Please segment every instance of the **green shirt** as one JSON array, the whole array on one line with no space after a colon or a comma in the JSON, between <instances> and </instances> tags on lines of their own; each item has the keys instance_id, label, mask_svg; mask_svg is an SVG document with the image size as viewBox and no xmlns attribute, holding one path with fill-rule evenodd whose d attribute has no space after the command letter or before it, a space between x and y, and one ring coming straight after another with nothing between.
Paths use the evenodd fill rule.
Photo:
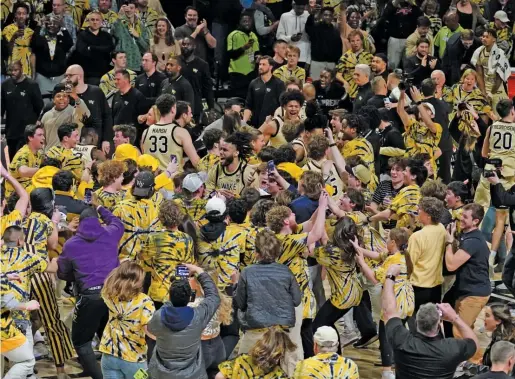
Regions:
<instances>
[{"instance_id":1,"label":"green shirt","mask_svg":"<svg viewBox=\"0 0 515 379\"><path fill-rule=\"evenodd\" d=\"M227 51L233 51L242 48L251 39L255 40L252 46L245 50L243 54L236 59L231 59L229 66L229 73L237 73L246 75L254 71L255 67L255 53L259 51L259 47L258 38L254 32L246 33L240 30L235 30L228 35L227 42Z\"/></svg>"},{"instance_id":2,"label":"green shirt","mask_svg":"<svg viewBox=\"0 0 515 379\"><path fill-rule=\"evenodd\" d=\"M442 59L443 58L446 47L447 42L450 38L452 36L457 33L459 33L464 30L460 25L455 31L451 31L447 26L442 27L437 34L434 39L434 46L438 48L438 54L440 59Z\"/></svg>"}]
</instances>

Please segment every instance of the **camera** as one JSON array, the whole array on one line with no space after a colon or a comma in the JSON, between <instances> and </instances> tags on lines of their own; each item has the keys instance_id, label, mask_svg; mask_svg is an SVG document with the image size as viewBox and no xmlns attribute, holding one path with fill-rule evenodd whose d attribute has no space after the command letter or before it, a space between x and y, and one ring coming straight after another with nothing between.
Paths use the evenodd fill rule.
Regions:
<instances>
[{"instance_id":1,"label":"camera","mask_svg":"<svg viewBox=\"0 0 515 379\"><path fill-rule=\"evenodd\" d=\"M464 111L468 110L467 103L465 102L460 102L457 107L459 111Z\"/></svg>"},{"instance_id":2,"label":"camera","mask_svg":"<svg viewBox=\"0 0 515 379\"><path fill-rule=\"evenodd\" d=\"M399 76L400 81L398 86L399 90L403 91L407 91L409 88L413 86L413 76L408 75L401 69L396 69L395 68L394 73Z\"/></svg>"},{"instance_id":3,"label":"camera","mask_svg":"<svg viewBox=\"0 0 515 379\"><path fill-rule=\"evenodd\" d=\"M502 164L502 159L498 158L494 158L490 159L486 158L488 159L485 159L485 164L489 164L494 166L495 170L484 170L483 175L486 178L493 177L495 172L500 179L502 176L501 172Z\"/></svg>"}]
</instances>

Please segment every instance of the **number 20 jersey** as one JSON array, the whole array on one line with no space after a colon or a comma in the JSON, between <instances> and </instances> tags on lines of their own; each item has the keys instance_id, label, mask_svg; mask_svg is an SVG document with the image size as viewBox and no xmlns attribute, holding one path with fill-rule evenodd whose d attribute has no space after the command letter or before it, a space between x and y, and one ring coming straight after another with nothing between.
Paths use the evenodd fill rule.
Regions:
<instances>
[{"instance_id":1,"label":"number 20 jersey","mask_svg":"<svg viewBox=\"0 0 515 379\"><path fill-rule=\"evenodd\" d=\"M159 168L164 171L170 162L170 156L175 155L176 156L179 169L182 170L183 164L183 146L177 142L174 135L175 129L181 126L174 123L162 124L157 124L150 126L147 130L145 134L144 132L142 145L144 153L153 155L159 162Z\"/></svg>"},{"instance_id":2,"label":"number 20 jersey","mask_svg":"<svg viewBox=\"0 0 515 379\"><path fill-rule=\"evenodd\" d=\"M502 160L503 166L502 172L504 176L515 176L515 123L509 123L501 121L497 121L491 125L490 130L489 149L490 147L489 159L498 158Z\"/></svg>"}]
</instances>

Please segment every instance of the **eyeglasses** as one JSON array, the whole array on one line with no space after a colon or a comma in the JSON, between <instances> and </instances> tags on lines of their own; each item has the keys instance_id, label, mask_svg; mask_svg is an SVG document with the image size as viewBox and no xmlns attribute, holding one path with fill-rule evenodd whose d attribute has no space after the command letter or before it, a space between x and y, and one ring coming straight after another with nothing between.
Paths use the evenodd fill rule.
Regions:
<instances>
[{"instance_id":1,"label":"eyeglasses","mask_svg":"<svg viewBox=\"0 0 515 379\"><path fill-rule=\"evenodd\" d=\"M64 77L67 78L72 77L77 75L79 74L65 74Z\"/></svg>"}]
</instances>

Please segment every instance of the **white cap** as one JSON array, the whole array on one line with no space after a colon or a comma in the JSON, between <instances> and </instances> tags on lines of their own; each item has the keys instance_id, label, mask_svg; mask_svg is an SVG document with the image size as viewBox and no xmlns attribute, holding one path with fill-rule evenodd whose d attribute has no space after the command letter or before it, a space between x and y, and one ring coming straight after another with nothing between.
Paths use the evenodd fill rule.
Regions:
<instances>
[{"instance_id":1,"label":"white cap","mask_svg":"<svg viewBox=\"0 0 515 379\"><path fill-rule=\"evenodd\" d=\"M504 23L509 23L510 21L508 17L506 12L501 10L498 10L494 15L494 19L497 19Z\"/></svg>"},{"instance_id":2,"label":"white cap","mask_svg":"<svg viewBox=\"0 0 515 379\"><path fill-rule=\"evenodd\" d=\"M204 181L202 177L197 173L192 173L190 174L189 174L184 178L182 183L182 187L192 193L197 191L204 183Z\"/></svg>"},{"instance_id":3,"label":"white cap","mask_svg":"<svg viewBox=\"0 0 515 379\"><path fill-rule=\"evenodd\" d=\"M226 207L225 202L221 199L217 197L213 197L207 202L206 207L206 212L207 214L211 214L215 216L216 216L218 212L218 215L222 215L226 212Z\"/></svg>"},{"instance_id":4,"label":"white cap","mask_svg":"<svg viewBox=\"0 0 515 379\"><path fill-rule=\"evenodd\" d=\"M313 337L315 342L318 346L325 347L333 347L337 345L339 341L337 332L334 328L327 326L320 326L316 331Z\"/></svg>"},{"instance_id":5,"label":"white cap","mask_svg":"<svg viewBox=\"0 0 515 379\"><path fill-rule=\"evenodd\" d=\"M423 102L422 105L429 109L432 113L434 117L435 115L435 109L433 105L427 102Z\"/></svg>"}]
</instances>

